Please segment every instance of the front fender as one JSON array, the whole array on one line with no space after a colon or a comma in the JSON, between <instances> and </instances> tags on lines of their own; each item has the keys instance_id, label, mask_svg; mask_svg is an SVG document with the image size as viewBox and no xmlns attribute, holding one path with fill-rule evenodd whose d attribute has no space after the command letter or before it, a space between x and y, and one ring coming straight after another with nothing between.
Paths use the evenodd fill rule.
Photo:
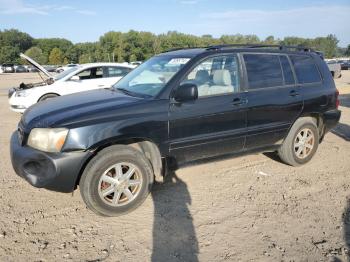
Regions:
<instances>
[{"instance_id":1,"label":"front fender","mask_svg":"<svg viewBox=\"0 0 350 262\"><path fill-rule=\"evenodd\" d=\"M145 122L135 119L133 121L129 120L116 121L81 127L71 129L69 133L62 151L65 152L80 150L95 150L101 147L104 147L109 144L113 144L137 141L149 141L157 145L162 155L166 155L168 151L168 147L166 142L168 133L166 119L157 121Z\"/></svg>"}]
</instances>

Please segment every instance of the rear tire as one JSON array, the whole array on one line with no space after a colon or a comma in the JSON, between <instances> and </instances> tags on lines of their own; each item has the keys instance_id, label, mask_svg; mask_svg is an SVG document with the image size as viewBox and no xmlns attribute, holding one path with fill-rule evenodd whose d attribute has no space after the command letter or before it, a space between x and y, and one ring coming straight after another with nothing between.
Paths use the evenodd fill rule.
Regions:
<instances>
[{"instance_id":1,"label":"rear tire","mask_svg":"<svg viewBox=\"0 0 350 262\"><path fill-rule=\"evenodd\" d=\"M45 94L47 95L43 95L38 101L39 102L43 101L57 97L59 96L55 94Z\"/></svg>"},{"instance_id":2,"label":"rear tire","mask_svg":"<svg viewBox=\"0 0 350 262\"><path fill-rule=\"evenodd\" d=\"M142 204L147 197L152 187L154 176L151 165L144 155L138 150L128 146L122 145L114 145L100 151L87 165L83 173L79 183L80 192L83 199L88 208L97 214L107 216L119 216L131 212Z\"/></svg>"},{"instance_id":3,"label":"rear tire","mask_svg":"<svg viewBox=\"0 0 350 262\"><path fill-rule=\"evenodd\" d=\"M306 163L310 161L316 152L318 147L319 141L319 134L318 129L314 121L310 118L300 118L295 122L290 131L288 135L279 149L278 154L280 158L283 162L292 166L298 166Z\"/></svg>"}]
</instances>

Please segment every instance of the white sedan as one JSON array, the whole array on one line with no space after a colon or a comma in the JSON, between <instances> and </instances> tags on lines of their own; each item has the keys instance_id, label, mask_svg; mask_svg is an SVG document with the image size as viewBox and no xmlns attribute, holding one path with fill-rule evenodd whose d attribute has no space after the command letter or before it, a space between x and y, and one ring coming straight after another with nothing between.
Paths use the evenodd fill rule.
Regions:
<instances>
[{"instance_id":1,"label":"white sedan","mask_svg":"<svg viewBox=\"0 0 350 262\"><path fill-rule=\"evenodd\" d=\"M8 94L10 107L12 111L23 113L27 108L36 103L47 99L59 96L90 90L102 88L109 88L134 68L134 66L124 64L112 63L97 63L85 64L73 67L55 76L52 75L40 65L30 58L22 54L21 57L26 60L44 74L46 75L47 79L39 83L25 84L23 83L18 87L10 89Z\"/></svg>"}]
</instances>

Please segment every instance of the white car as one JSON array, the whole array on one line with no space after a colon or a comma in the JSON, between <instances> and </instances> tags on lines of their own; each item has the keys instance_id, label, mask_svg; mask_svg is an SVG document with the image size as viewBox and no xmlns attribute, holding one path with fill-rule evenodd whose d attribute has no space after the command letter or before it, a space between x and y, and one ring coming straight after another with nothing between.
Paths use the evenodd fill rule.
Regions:
<instances>
[{"instance_id":1,"label":"white car","mask_svg":"<svg viewBox=\"0 0 350 262\"><path fill-rule=\"evenodd\" d=\"M129 65L114 63L97 63L85 64L73 67L55 76L52 75L40 65L30 58L21 53L21 58L26 60L45 75L48 78L42 82L29 84L22 83L19 87L10 89L8 94L10 107L12 111L23 113L27 108L36 103L50 98L84 91L102 88L108 88L120 80L124 76L131 71L135 67Z\"/></svg>"},{"instance_id":2,"label":"white car","mask_svg":"<svg viewBox=\"0 0 350 262\"><path fill-rule=\"evenodd\" d=\"M57 73L62 73L62 72L67 70L73 67L80 66L77 64L66 64L68 65L58 67L55 71Z\"/></svg>"}]
</instances>

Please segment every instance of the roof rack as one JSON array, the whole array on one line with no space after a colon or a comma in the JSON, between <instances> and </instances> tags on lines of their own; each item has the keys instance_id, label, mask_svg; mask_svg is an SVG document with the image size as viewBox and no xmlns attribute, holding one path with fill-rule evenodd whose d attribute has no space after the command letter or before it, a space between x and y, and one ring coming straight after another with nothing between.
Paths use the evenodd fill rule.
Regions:
<instances>
[{"instance_id":1,"label":"roof rack","mask_svg":"<svg viewBox=\"0 0 350 262\"><path fill-rule=\"evenodd\" d=\"M216 45L210 46L205 49L210 50L218 50L230 48L234 47L235 48L241 47L244 48L275 48L279 50L287 50L294 49L297 51L310 52L314 52L314 50L308 47L300 46L295 46L279 45L275 45L255 44L224 44L222 45Z\"/></svg>"}]
</instances>

